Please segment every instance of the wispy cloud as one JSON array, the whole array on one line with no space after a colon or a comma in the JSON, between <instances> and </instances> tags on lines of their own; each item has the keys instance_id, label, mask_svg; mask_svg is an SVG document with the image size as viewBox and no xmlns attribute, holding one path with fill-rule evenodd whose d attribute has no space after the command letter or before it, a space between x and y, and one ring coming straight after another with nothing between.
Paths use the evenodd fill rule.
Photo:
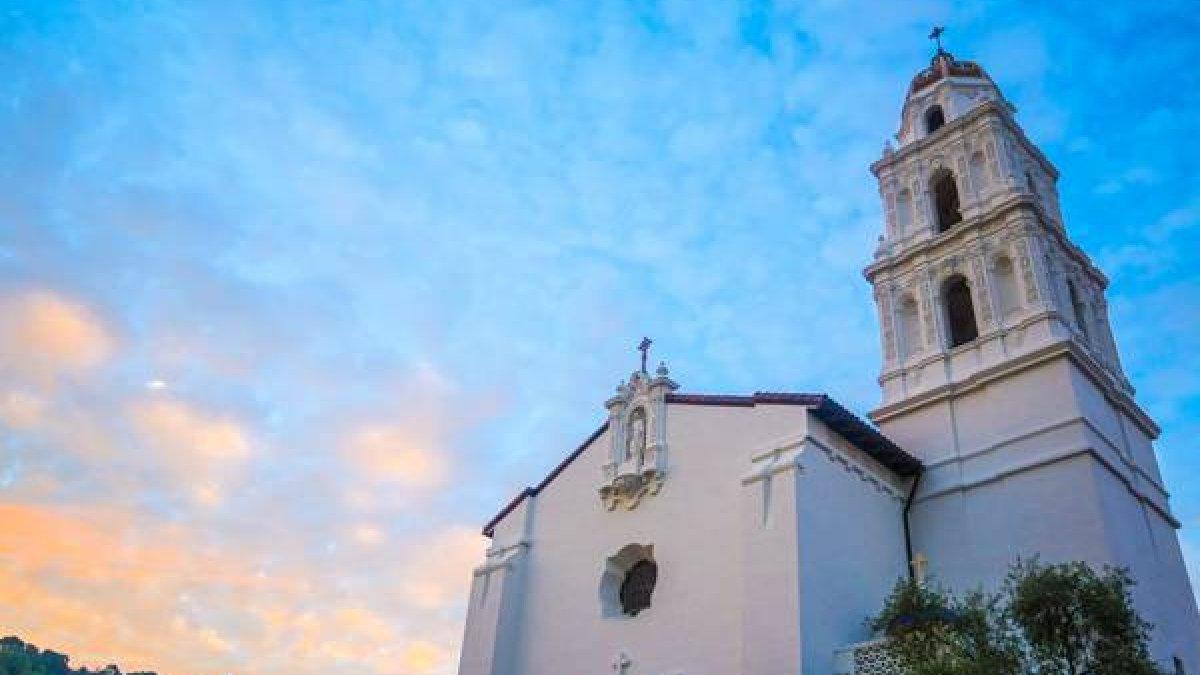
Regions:
<instances>
[{"instance_id":1,"label":"wispy cloud","mask_svg":"<svg viewBox=\"0 0 1200 675\"><path fill-rule=\"evenodd\" d=\"M0 299L0 367L11 374L29 379L43 386L49 386L57 376L91 369L103 363L110 357L114 347L114 338L96 315L83 305L58 293L44 290L32 290L8 295Z\"/></svg>"},{"instance_id":2,"label":"wispy cloud","mask_svg":"<svg viewBox=\"0 0 1200 675\"><path fill-rule=\"evenodd\" d=\"M898 124L900 98L912 73L927 62L927 26L946 23L954 52L980 59L1020 110L1019 119L1060 168L1068 229L1113 272L1116 333L1143 401L1164 419L1163 463L1176 487L1198 470L1185 452L1200 393L1177 374L1194 372L1198 173L1182 138L1195 138L1200 91L1186 3L1108 3L1080 13L1053 6L786 2L410 3L272 3L251 1L192 6L25 3L0 20L4 40L0 214L0 507L21 532L57 531L42 554L0 532L1 622L8 629L86 659L177 673L452 672L470 567L481 550L475 527L517 488L545 471L602 417L601 400L632 366L631 346L645 333L689 390L825 389L862 411L876 402L877 331L868 289L858 274L880 229L879 197L866 168ZM1176 508L1188 523L1200 512L1199 498L1177 489Z\"/></svg>"}]
</instances>

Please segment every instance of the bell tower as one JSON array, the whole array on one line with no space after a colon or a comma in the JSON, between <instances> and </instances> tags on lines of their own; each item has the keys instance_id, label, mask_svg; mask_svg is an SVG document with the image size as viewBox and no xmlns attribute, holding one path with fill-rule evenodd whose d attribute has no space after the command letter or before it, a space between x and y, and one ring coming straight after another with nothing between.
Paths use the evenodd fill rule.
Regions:
<instances>
[{"instance_id":1,"label":"bell tower","mask_svg":"<svg viewBox=\"0 0 1200 675\"><path fill-rule=\"evenodd\" d=\"M1138 582L1137 601L1143 616L1154 624L1154 656L1171 669L1177 659L1188 672L1200 673L1200 622L1176 534L1180 522L1172 515L1152 444L1160 429L1139 406L1121 365L1108 316L1105 275L1071 239L1061 213L1056 186L1058 171L1016 123L1016 109L979 64L958 59L941 48L907 88L895 145L890 142L870 169L878 180L885 218L884 231L864 275L873 288L882 335L881 405L869 415L885 434L923 461L926 469L915 490L911 516L914 548L929 560L929 574L960 590L997 584L1016 557L1039 555L1045 560L1078 560L1128 567Z\"/></svg>"}]
</instances>

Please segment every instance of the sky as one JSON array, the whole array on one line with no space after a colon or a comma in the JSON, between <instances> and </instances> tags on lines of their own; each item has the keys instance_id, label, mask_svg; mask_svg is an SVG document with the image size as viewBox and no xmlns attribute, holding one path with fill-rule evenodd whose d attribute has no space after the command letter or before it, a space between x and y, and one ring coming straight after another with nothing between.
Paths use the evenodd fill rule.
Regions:
<instances>
[{"instance_id":1,"label":"sky","mask_svg":"<svg viewBox=\"0 0 1200 675\"><path fill-rule=\"evenodd\" d=\"M1164 429L1158 448L1194 577L1200 568L1200 463L1192 440L1200 435L1200 76L1200 21L1191 2L866 2L731 0L193 2L7 0L0 19L0 630L71 655L76 665L153 668L164 674L454 673L471 568L482 558L481 525L520 488L537 481L603 420L602 402L637 363L636 343L645 334L687 392L825 391L861 414L878 404L879 340L869 288L860 276L882 227L877 188L867 168L896 129L905 86L930 57L929 27L943 23L949 50L983 64L1018 110L1018 121L1058 167L1067 230L1110 276L1113 329L1140 402Z\"/></svg>"}]
</instances>

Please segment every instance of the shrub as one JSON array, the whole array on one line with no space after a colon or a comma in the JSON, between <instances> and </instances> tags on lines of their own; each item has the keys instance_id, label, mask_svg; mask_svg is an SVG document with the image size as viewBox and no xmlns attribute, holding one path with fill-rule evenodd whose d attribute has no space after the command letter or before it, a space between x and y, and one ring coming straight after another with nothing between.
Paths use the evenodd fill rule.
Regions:
<instances>
[{"instance_id":1,"label":"shrub","mask_svg":"<svg viewBox=\"0 0 1200 675\"><path fill-rule=\"evenodd\" d=\"M1080 561L1045 566L1035 559L1019 562L1010 570L1005 586L1011 620L1020 631L1027 646L1027 657L1034 672L1045 675L1155 675L1161 672L1149 657L1148 644L1150 625L1138 615L1133 605L1131 592L1134 582L1126 570L1107 567L1098 572Z\"/></svg>"},{"instance_id":2,"label":"shrub","mask_svg":"<svg viewBox=\"0 0 1200 675\"><path fill-rule=\"evenodd\" d=\"M900 579L885 602L881 614L870 620L871 627L890 638L888 649L911 675L1162 675L1149 656L1148 644L1150 625L1138 616L1130 594L1134 582L1126 570L1107 567L1098 572L1080 561L1046 566L1036 559L1014 563L997 595L974 591L960 599L947 589Z\"/></svg>"}]
</instances>

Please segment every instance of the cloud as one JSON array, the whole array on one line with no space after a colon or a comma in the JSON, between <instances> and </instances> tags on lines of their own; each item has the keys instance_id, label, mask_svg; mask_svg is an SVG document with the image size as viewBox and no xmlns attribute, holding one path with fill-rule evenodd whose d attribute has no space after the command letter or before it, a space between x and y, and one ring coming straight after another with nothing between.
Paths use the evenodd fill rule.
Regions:
<instances>
[{"instance_id":1,"label":"cloud","mask_svg":"<svg viewBox=\"0 0 1200 675\"><path fill-rule=\"evenodd\" d=\"M365 546L376 546L382 544L386 539L386 534L379 526L372 523L360 523L353 526L351 530L352 536L355 541Z\"/></svg>"},{"instance_id":2,"label":"cloud","mask_svg":"<svg viewBox=\"0 0 1200 675\"><path fill-rule=\"evenodd\" d=\"M1166 242L1173 236L1184 231L1193 231L1200 223L1200 195L1196 195L1190 202L1178 208L1170 210L1148 229L1148 238L1152 241L1158 243Z\"/></svg>"},{"instance_id":3,"label":"cloud","mask_svg":"<svg viewBox=\"0 0 1200 675\"><path fill-rule=\"evenodd\" d=\"M403 667L406 672L421 673L429 673L452 659L457 655L443 646L428 641L418 640L407 645L403 648L398 664Z\"/></svg>"},{"instance_id":4,"label":"cloud","mask_svg":"<svg viewBox=\"0 0 1200 675\"><path fill-rule=\"evenodd\" d=\"M131 513L109 508L41 507L0 503L0 584L0 624L42 644L67 652L83 663L100 664L119 659L129 668L157 668L169 672L213 672L223 664L205 657L205 650L193 648L191 632L173 628L179 608L176 599L184 588L220 587L249 589L260 582L236 564L198 552L195 545L180 528L153 526Z\"/></svg>"},{"instance_id":5,"label":"cloud","mask_svg":"<svg viewBox=\"0 0 1200 675\"><path fill-rule=\"evenodd\" d=\"M484 543L475 528L457 527L436 534L413 551L402 567L398 588L405 600L417 606L429 609L450 606L464 597L469 585L470 571L483 557Z\"/></svg>"},{"instance_id":6,"label":"cloud","mask_svg":"<svg viewBox=\"0 0 1200 675\"><path fill-rule=\"evenodd\" d=\"M422 488L436 487L445 480L447 473L444 458L433 448L427 447L428 438L400 426L373 426L353 432L344 444L343 451L353 467L369 480L397 484L405 487Z\"/></svg>"},{"instance_id":7,"label":"cloud","mask_svg":"<svg viewBox=\"0 0 1200 675\"><path fill-rule=\"evenodd\" d=\"M1126 191L1127 189L1141 187L1154 184L1159 179L1156 172L1152 167L1142 166L1131 167L1118 175L1109 178L1095 187L1094 192L1099 195L1114 195Z\"/></svg>"},{"instance_id":8,"label":"cloud","mask_svg":"<svg viewBox=\"0 0 1200 675\"><path fill-rule=\"evenodd\" d=\"M96 314L82 304L59 293L46 290L34 290L0 296L0 367L45 384L57 376L93 369L109 359L115 348L115 338Z\"/></svg>"},{"instance_id":9,"label":"cloud","mask_svg":"<svg viewBox=\"0 0 1200 675\"><path fill-rule=\"evenodd\" d=\"M185 402L166 398L139 400L128 405L127 416L137 437L151 453L150 459L163 469L169 478L183 486L198 505L215 506L224 500L224 492L251 455L252 447L250 438L241 424L231 418L202 411Z\"/></svg>"},{"instance_id":10,"label":"cloud","mask_svg":"<svg viewBox=\"0 0 1200 675\"><path fill-rule=\"evenodd\" d=\"M687 390L826 389L860 412L877 403L878 334L869 291L859 274L882 224L877 190L867 168L897 124L903 87L928 60L927 26L946 22L951 51L981 61L1020 110L1017 119L1059 167L1068 233L1114 271L1113 302L1123 357L1150 407L1164 412L1164 447L1189 434L1200 397L1180 374L1193 373L1196 275L1195 159L1180 139L1197 137L1196 47L1172 3L1113 3L1085 16L1055 8L882 3L665 3L535 3L286 5L165 5L137 11L112 2L85 12L34 2L6 14L0 75L15 93L0 110L0 129L13 152L0 153L0 264L1 486L29 520L86 541L88 551L49 546L71 564L0 554L1 587L22 590L22 615L4 623L45 645L167 673L452 672L470 573L483 544L477 526L519 487L543 475L603 418L602 400L637 361L633 346L646 333ZM1172 508L1191 522L1200 502L1179 489ZM89 554L112 588L87 581ZM1169 453L1177 473L1195 463L1183 449ZM154 578L135 572L143 553Z\"/></svg>"},{"instance_id":11,"label":"cloud","mask_svg":"<svg viewBox=\"0 0 1200 675\"><path fill-rule=\"evenodd\" d=\"M45 420L46 402L38 395L23 391L10 391L0 395L0 420L10 427L17 430L25 430L42 425Z\"/></svg>"},{"instance_id":12,"label":"cloud","mask_svg":"<svg viewBox=\"0 0 1200 675\"><path fill-rule=\"evenodd\" d=\"M235 547L210 547L201 530L153 520L135 512L108 508L55 507L0 503L0 620L6 629L73 655L79 665L119 661L127 668L153 668L173 674L241 672L246 658L256 653L264 658L251 672L284 672L301 675L366 669L379 672L432 673L451 668L461 613L445 611L460 603L469 581L469 564L480 554L478 537L465 537L466 528L454 528L413 539L389 553L400 564L374 583L385 589L393 584L423 589L420 597L392 597L370 593L353 600L337 593L337 573L351 558L327 569L299 558L283 568L263 572L263 561L298 544L294 537L277 537L267 541L246 541Z\"/></svg>"}]
</instances>

